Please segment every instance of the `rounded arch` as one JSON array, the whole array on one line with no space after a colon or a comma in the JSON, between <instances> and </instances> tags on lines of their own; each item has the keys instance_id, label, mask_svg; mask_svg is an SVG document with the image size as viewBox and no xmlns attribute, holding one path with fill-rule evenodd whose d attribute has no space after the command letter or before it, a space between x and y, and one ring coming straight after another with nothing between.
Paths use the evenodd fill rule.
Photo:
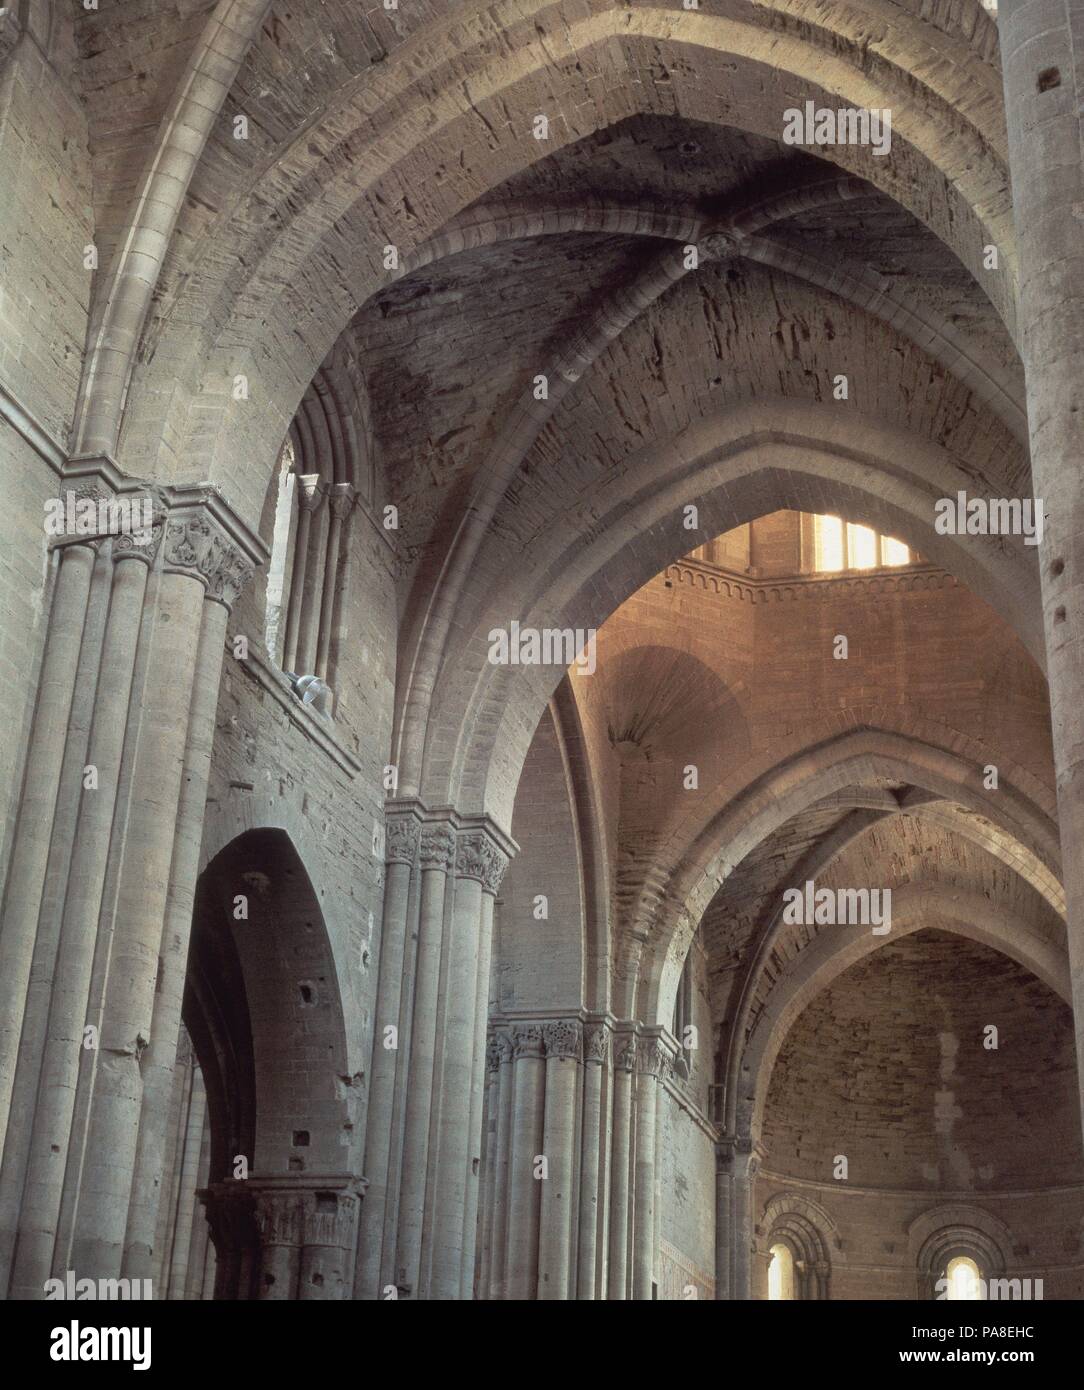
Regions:
<instances>
[{"instance_id":1,"label":"rounded arch","mask_svg":"<svg viewBox=\"0 0 1084 1390\"><path fill-rule=\"evenodd\" d=\"M959 1255L973 1260L984 1279L1004 1275L1013 1244L1010 1230L1001 1220L982 1208L971 1204L952 1203L938 1205L920 1214L908 1227L908 1244L917 1284L917 1296L923 1300L937 1297L937 1281L943 1278L949 1261Z\"/></svg>"},{"instance_id":2,"label":"rounded arch","mask_svg":"<svg viewBox=\"0 0 1084 1390\"><path fill-rule=\"evenodd\" d=\"M769 1253L776 1243L785 1243L793 1256L795 1299L803 1301L827 1301L830 1297L831 1251L840 1248L840 1240L835 1223L824 1209L810 1199L799 1194L777 1193L766 1201L761 1218L753 1231L757 1240Z\"/></svg>"},{"instance_id":3,"label":"rounded arch","mask_svg":"<svg viewBox=\"0 0 1084 1390\"><path fill-rule=\"evenodd\" d=\"M981 895L941 894L934 885L914 882L894 891L891 931L887 936L874 936L867 926L839 927L817 936L782 973L735 1064L725 1098L726 1127L730 1132L760 1135L771 1072L788 1031L808 1004L849 967L901 936L932 927L955 933L997 950L1026 968L1065 1002L1072 1004L1068 960L1065 950L1054 948L1024 923L992 910L989 900Z\"/></svg>"}]
</instances>

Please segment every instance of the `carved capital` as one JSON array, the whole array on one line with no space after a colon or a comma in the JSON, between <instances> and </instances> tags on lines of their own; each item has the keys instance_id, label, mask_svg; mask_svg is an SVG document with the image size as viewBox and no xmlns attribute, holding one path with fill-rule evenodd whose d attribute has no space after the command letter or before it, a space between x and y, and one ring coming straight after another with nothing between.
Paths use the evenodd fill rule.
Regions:
<instances>
[{"instance_id":1,"label":"carved capital","mask_svg":"<svg viewBox=\"0 0 1084 1390\"><path fill-rule=\"evenodd\" d=\"M325 496L325 489L318 474L296 474L297 482L297 495L299 508L303 511L312 513L318 509Z\"/></svg>"},{"instance_id":2,"label":"carved capital","mask_svg":"<svg viewBox=\"0 0 1084 1390\"><path fill-rule=\"evenodd\" d=\"M203 568L207 563L214 532L210 520L198 511L168 520L167 524L164 553L164 565L167 570L191 574L203 580Z\"/></svg>"},{"instance_id":3,"label":"carved capital","mask_svg":"<svg viewBox=\"0 0 1084 1390\"><path fill-rule=\"evenodd\" d=\"M456 839L455 834L451 826L445 823L423 827L421 832L419 850L419 861L422 869L438 869L446 873L451 871L455 859Z\"/></svg>"},{"instance_id":4,"label":"carved capital","mask_svg":"<svg viewBox=\"0 0 1084 1390\"><path fill-rule=\"evenodd\" d=\"M604 1064L608 1057L610 1037L609 1030L604 1026L598 1026L585 1031L584 1044L584 1053L585 1061L589 1063Z\"/></svg>"},{"instance_id":5,"label":"carved capital","mask_svg":"<svg viewBox=\"0 0 1084 1390\"><path fill-rule=\"evenodd\" d=\"M385 840L385 862L413 865L420 838L420 827L417 820L410 816L387 818Z\"/></svg>"},{"instance_id":6,"label":"carved capital","mask_svg":"<svg viewBox=\"0 0 1084 1390\"><path fill-rule=\"evenodd\" d=\"M300 1246L302 1242L303 1202L301 1193L289 1191L265 1191L255 1190L254 1195L254 1216L261 1243L265 1246L272 1245Z\"/></svg>"},{"instance_id":7,"label":"carved capital","mask_svg":"<svg viewBox=\"0 0 1084 1390\"><path fill-rule=\"evenodd\" d=\"M502 1065L512 1060L514 1055L513 1039L507 1028L495 1029L494 1038L499 1055L499 1060Z\"/></svg>"},{"instance_id":8,"label":"carved capital","mask_svg":"<svg viewBox=\"0 0 1084 1390\"><path fill-rule=\"evenodd\" d=\"M302 1236L304 1245L331 1247L343 1249L351 1248L354 1243L359 1202L357 1193L349 1190L331 1191L316 1190L307 1192L303 1204Z\"/></svg>"},{"instance_id":9,"label":"carved capital","mask_svg":"<svg viewBox=\"0 0 1084 1390\"><path fill-rule=\"evenodd\" d=\"M166 514L160 490L148 487L115 491L101 477L91 477L62 487L57 497L46 504L46 531L52 548L81 544L97 548L106 540L112 540L111 554L114 560L135 558L150 566L154 565L164 533Z\"/></svg>"},{"instance_id":10,"label":"carved capital","mask_svg":"<svg viewBox=\"0 0 1084 1390\"><path fill-rule=\"evenodd\" d=\"M357 491L351 483L337 483L332 486L329 497L329 506L334 516L341 521L346 518L354 507L357 497Z\"/></svg>"},{"instance_id":11,"label":"carved capital","mask_svg":"<svg viewBox=\"0 0 1084 1390\"><path fill-rule=\"evenodd\" d=\"M255 568L244 556L238 547L223 537L215 536L206 563L207 596L230 610L253 577Z\"/></svg>"},{"instance_id":12,"label":"carved capital","mask_svg":"<svg viewBox=\"0 0 1084 1390\"><path fill-rule=\"evenodd\" d=\"M496 1033L491 1033L487 1039L486 1048L486 1072L493 1074L498 1071L501 1063L501 1050Z\"/></svg>"},{"instance_id":13,"label":"carved capital","mask_svg":"<svg viewBox=\"0 0 1084 1390\"><path fill-rule=\"evenodd\" d=\"M186 511L180 515L166 519L162 568L169 572L186 574L203 583L209 597L230 609L251 578L255 567L239 547L203 510Z\"/></svg>"},{"instance_id":14,"label":"carved capital","mask_svg":"<svg viewBox=\"0 0 1084 1390\"><path fill-rule=\"evenodd\" d=\"M635 1070L637 1046L635 1036L627 1035L614 1041L614 1066L617 1071L631 1073Z\"/></svg>"},{"instance_id":15,"label":"carved capital","mask_svg":"<svg viewBox=\"0 0 1084 1390\"><path fill-rule=\"evenodd\" d=\"M581 1055L581 1023L577 1020L551 1020L544 1024L543 1033L547 1057L579 1060Z\"/></svg>"},{"instance_id":16,"label":"carved capital","mask_svg":"<svg viewBox=\"0 0 1084 1390\"><path fill-rule=\"evenodd\" d=\"M541 1058L543 1054L543 1031L540 1024L532 1023L515 1024L511 1029L513 1050L516 1058L527 1057Z\"/></svg>"},{"instance_id":17,"label":"carved capital","mask_svg":"<svg viewBox=\"0 0 1084 1390\"><path fill-rule=\"evenodd\" d=\"M658 1040L653 1038L640 1038L637 1053L637 1062L640 1073L658 1078L662 1073L666 1058L663 1050Z\"/></svg>"},{"instance_id":18,"label":"carved capital","mask_svg":"<svg viewBox=\"0 0 1084 1390\"><path fill-rule=\"evenodd\" d=\"M498 890L508 863L508 856L497 847L486 832L472 830L458 834L456 848L456 873L458 877L478 881L486 892L495 895Z\"/></svg>"}]
</instances>

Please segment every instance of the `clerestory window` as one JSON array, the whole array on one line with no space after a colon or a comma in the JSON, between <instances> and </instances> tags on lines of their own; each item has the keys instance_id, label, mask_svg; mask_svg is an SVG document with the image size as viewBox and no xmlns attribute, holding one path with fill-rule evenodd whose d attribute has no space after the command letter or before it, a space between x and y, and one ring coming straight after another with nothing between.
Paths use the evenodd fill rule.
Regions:
<instances>
[{"instance_id":1,"label":"clerestory window","mask_svg":"<svg viewBox=\"0 0 1084 1390\"><path fill-rule=\"evenodd\" d=\"M814 561L814 572L825 573L903 566L912 562L912 555L908 546L896 539L882 535L868 526L843 521L839 516L817 515L813 517Z\"/></svg>"}]
</instances>

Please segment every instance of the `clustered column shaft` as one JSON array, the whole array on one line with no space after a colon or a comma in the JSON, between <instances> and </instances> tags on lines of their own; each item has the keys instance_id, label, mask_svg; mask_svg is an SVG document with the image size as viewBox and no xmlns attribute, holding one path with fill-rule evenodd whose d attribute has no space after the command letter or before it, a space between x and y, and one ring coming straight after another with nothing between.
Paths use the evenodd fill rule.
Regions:
<instances>
[{"instance_id":1,"label":"clustered column shaft","mask_svg":"<svg viewBox=\"0 0 1084 1390\"><path fill-rule=\"evenodd\" d=\"M30 738L27 779L0 924L0 987L11 1006L0 1028L0 1257L5 1288L18 1297L41 1298L49 1277L152 1277L188 939L227 615L263 552L210 488L149 489L154 521L147 534L84 535L58 545L41 699ZM111 487L133 488L109 464L87 460L71 483L78 497L109 497Z\"/></svg>"},{"instance_id":2,"label":"clustered column shaft","mask_svg":"<svg viewBox=\"0 0 1084 1390\"><path fill-rule=\"evenodd\" d=\"M490 1045L485 1199L480 1222L482 1237L479 1296L494 1299L652 1299L657 1252L656 1203L659 1079L665 1056L659 1037L639 1035L634 1024L620 1025L615 1038L608 1023L539 1019L495 1025Z\"/></svg>"},{"instance_id":3,"label":"clustered column shaft","mask_svg":"<svg viewBox=\"0 0 1084 1390\"><path fill-rule=\"evenodd\" d=\"M356 1296L458 1299L473 1294L482 1138L485 1046L494 901L512 847L493 827L453 812L431 814L415 802L388 810L388 869L364 1170L370 1185L361 1218ZM394 1047L385 1046L387 1020L397 1020Z\"/></svg>"}]
</instances>

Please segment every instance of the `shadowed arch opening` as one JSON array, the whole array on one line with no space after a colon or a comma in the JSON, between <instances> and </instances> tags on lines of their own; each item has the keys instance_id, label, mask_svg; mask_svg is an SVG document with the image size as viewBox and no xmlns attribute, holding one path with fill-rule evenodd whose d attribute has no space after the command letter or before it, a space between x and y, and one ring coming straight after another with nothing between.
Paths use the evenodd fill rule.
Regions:
<instances>
[{"instance_id":1,"label":"shadowed arch opening","mask_svg":"<svg viewBox=\"0 0 1084 1390\"><path fill-rule=\"evenodd\" d=\"M211 1138L209 1183L205 1199L217 1256L215 1298L257 1297L261 1266L259 1209L250 1196L263 1190L307 1192L349 1174L356 1163L357 1088L349 1078L342 1002L323 914L304 865L285 830L265 828L246 831L220 851L202 873L197 890L183 1016L205 1081Z\"/></svg>"}]
</instances>

